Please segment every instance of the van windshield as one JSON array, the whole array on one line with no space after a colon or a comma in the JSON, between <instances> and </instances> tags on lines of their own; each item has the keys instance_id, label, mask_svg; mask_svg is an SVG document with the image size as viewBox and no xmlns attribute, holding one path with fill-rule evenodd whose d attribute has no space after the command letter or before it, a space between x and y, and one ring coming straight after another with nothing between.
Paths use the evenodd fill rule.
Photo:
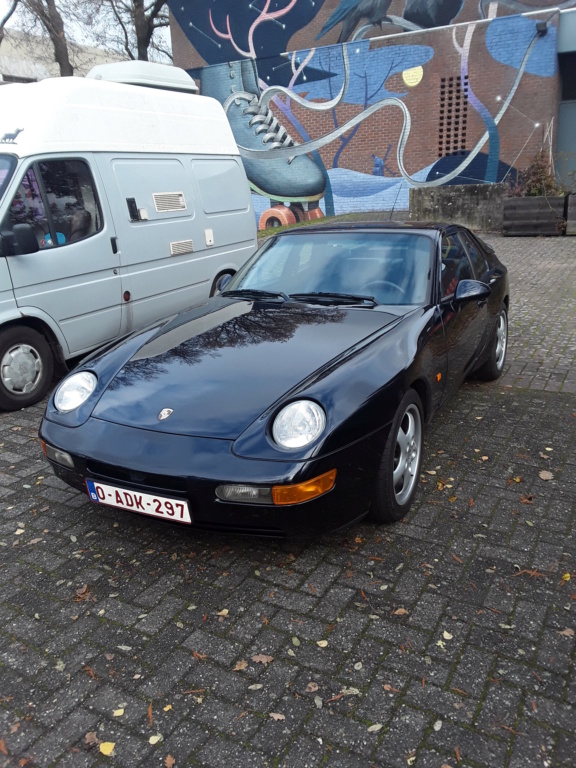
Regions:
<instances>
[{"instance_id":1,"label":"van windshield","mask_svg":"<svg viewBox=\"0 0 576 768\"><path fill-rule=\"evenodd\" d=\"M11 177L16 164L16 160L13 156L0 154L0 201L2 197Z\"/></svg>"}]
</instances>

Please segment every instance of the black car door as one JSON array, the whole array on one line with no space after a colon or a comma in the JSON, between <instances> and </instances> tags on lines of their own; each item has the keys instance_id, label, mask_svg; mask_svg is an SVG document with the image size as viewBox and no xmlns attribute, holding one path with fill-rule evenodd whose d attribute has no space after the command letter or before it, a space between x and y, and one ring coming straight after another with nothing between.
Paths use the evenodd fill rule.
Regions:
<instances>
[{"instance_id":1,"label":"black car door","mask_svg":"<svg viewBox=\"0 0 576 768\"><path fill-rule=\"evenodd\" d=\"M452 393L472 370L483 345L488 322L487 302L472 300L456 303L454 297L458 281L465 279L478 279L463 243L464 233L454 230L443 236L441 250L440 293L440 307L446 342L448 365L446 388L446 394Z\"/></svg>"}]
</instances>

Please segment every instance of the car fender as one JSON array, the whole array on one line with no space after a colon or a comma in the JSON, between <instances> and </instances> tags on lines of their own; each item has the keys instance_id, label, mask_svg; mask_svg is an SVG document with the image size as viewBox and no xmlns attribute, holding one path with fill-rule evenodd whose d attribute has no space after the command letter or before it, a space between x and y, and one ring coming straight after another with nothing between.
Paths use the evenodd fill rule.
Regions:
<instances>
[{"instance_id":1,"label":"car fender","mask_svg":"<svg viewBox=\"0 0 576 768\"><path fill-rule=\"evenodd\" d=\"M422 367L429 367L432 373L432 366L420 357L426 345L423 341L423 335L433 322L434 309L417 309L400 318L399 322L387 327L383 331L347 353L332 365L330 369L312 377L269 408L242 433L233 444L233 454L246 458L286 461L287 454L295 461L303 461L326 456L349 446L381 430L387 431L407 387L418 377L423 375ZM274 417L287 403L301 399L311 399L321 404L326 413L326 429L320 439L304 449L293 451L284 450L275 444L271 432Z\"/></svg>"}]
</instances>

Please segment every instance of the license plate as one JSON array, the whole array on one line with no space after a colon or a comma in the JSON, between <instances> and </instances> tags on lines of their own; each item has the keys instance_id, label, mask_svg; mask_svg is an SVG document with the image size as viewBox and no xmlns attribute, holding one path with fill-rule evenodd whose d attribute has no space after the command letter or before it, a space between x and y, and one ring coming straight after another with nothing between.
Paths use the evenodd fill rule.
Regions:
<instances>
[{"instance_id":1,"label":"license plate","mask_svg":"<svg viewBox=\"0 0 576 768\"><path fill-rule=\"evenodd\" d=\"M86 484L91 501L126 510L175 522L190 524L191 518L187 502L183 500L179 500L115 487L86 479Z\"/></svg>"}]
</instances>

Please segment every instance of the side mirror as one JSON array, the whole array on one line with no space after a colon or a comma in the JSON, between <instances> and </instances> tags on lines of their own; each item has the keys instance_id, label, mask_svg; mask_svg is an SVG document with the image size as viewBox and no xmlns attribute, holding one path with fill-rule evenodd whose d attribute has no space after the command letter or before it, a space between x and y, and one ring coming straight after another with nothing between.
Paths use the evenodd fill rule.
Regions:
<instances>
[{"instance_id":1,"label":"side mirror","mask_svg":"<svg viewBox=\"0 0 576 768\"><path fill-rule=\"evenodd\" d=\"M14 246L14 250L17 255L39 252L39 245L33 229L31 225L27 223L21 223L13 225Z\"/></svg>"},{"instance_id":2,"label":"side mirror","mask_svg":"<svg viewBox=\"0 0 576 768\"><path fill-rule=\"evenodd\" d=\"M464 279L459 282L456 288L454 299L457 302L461 303L473 300L482 301L486 301L491 294L491 288L485 283L475 280Z\"/></svg>"}]
</instances>

